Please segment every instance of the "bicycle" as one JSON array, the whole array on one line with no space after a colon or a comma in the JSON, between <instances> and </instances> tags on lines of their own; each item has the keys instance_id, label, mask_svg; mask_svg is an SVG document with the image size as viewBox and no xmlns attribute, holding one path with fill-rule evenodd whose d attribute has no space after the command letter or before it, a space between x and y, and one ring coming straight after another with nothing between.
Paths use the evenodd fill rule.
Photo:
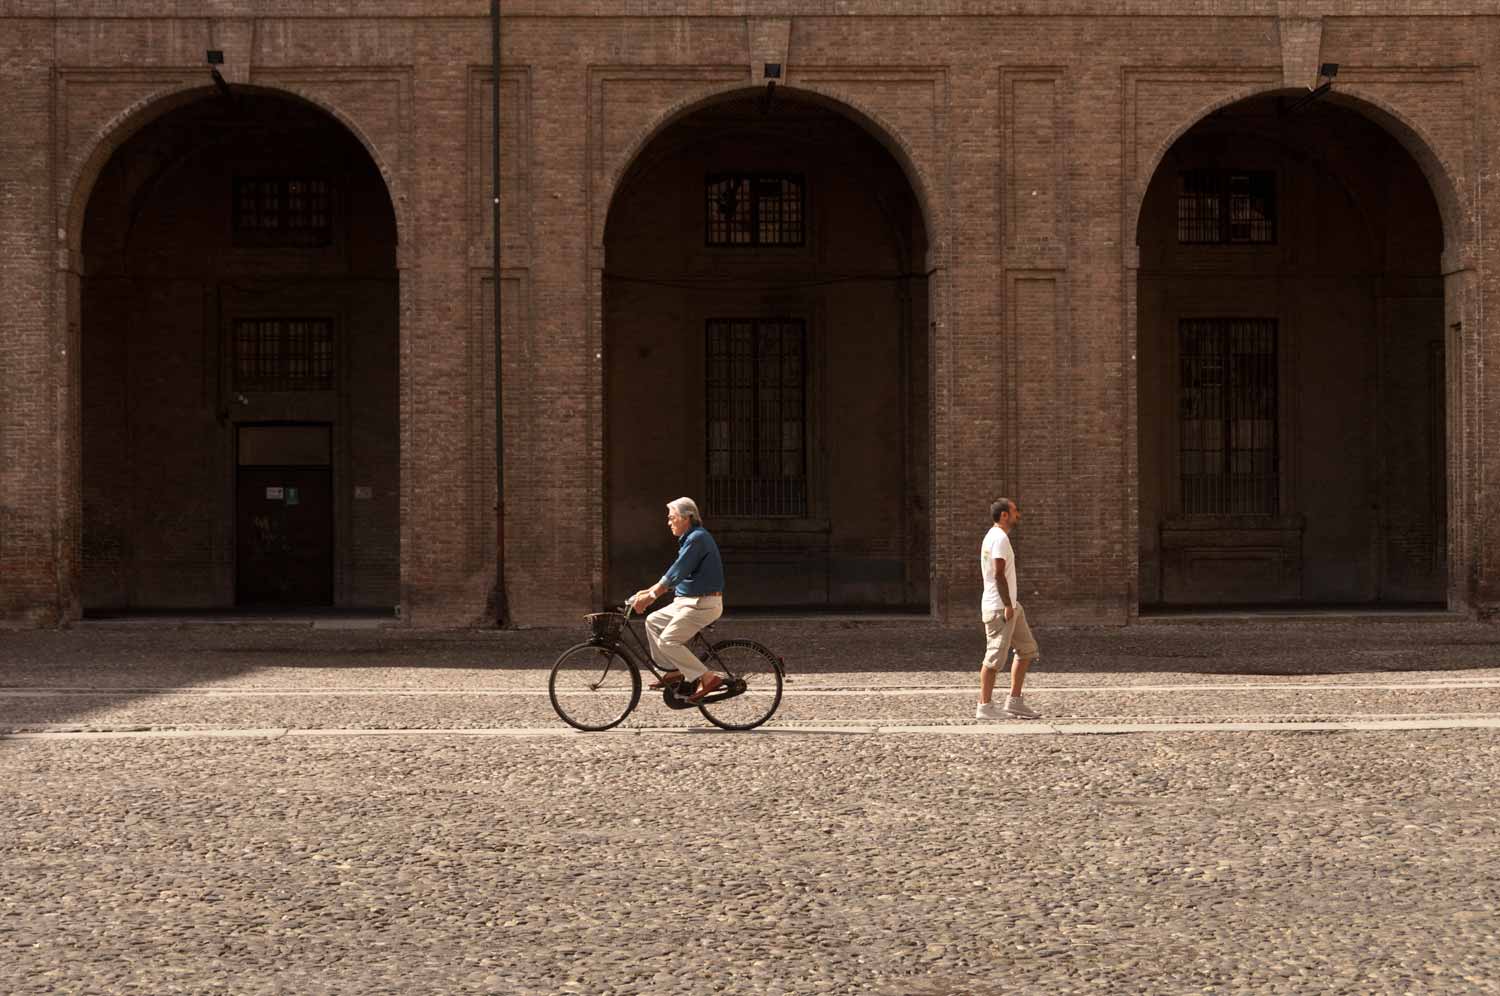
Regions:
<instances>
[{"instance_id":1,"label":"bicycle","mask_svg":"<svg viewBox=\"0 0 1500 996\"><path fill-rule=\"evenodd\" d=\"M623 604L619 610L586 614L591 639L564 650L555 661L549 679L549 697L559 717L574 728L589 732L605 731L621 723L638 705L642 692L641 675L644 666L659 680L666 674L652 659L645 640L630 622L630 606ZM674 682L661 689L665 705L674 710L697 708L709 722L722 729L738 731L750 730L769 720L781 702L785 661L758 642L733 638L710 643L711 625L693 637L687 646L710 668L727 676L724 684L697 703L687 701L695 682Z\"/></svg>"}]
</instances>

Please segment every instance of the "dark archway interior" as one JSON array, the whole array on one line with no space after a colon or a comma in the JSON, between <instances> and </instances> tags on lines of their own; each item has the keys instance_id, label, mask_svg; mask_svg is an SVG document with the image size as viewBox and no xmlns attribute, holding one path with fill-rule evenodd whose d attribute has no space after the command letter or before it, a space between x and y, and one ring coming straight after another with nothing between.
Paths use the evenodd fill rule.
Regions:
<instances>
[{"instance_id":1,"label":"dark archway interior","mask_svg":"<svg viewBox=\"0 0 1500 996\"><path fill-rule=\"evenodd\" d=\"M1141 209L1138 300L1140 523L1140 586L1142 606L1256 604L1440 604L1447 594L1443 226L1430 186L1411 155L1392 136L1358 112L1323 101L1289 113L1290 98L1270 96L1240 102L1203 120L1172 147L1153 179Z\"/></svg>"},{"instance_id":2,"label":"dark archway interior","mask_svg":"<svg viewBox=\"0 0 1500 996\"><path fill-rule=\"evenodd\" d=\"M398 296L395 219L387 189L368 153L340 123L303 101L242 89L233 99L212 95L168 113L127 139L105 166L90 196L83 231L82 327L83 603L86 611L235 605L389 607L397 603L399 577Z\"/></svg>"},{"instance_id":3,"label":"dark archway interior","mask_svg":"<svg viewBox=\"0 0 1500 996\"><path fill-rule=\"evenodd\" d=\"M664 502L683 494L697 499L726 556L729 606L926 608L929 600L928 335L927 243L919 204L901 167L876 139L845 116L779 92L769 104L761 93L718 103L673 123L642 150L614 198L607 226L605 295L608 596L618 598L657 578L676 550L665 524Z\"/></svg>"}]
</instances>

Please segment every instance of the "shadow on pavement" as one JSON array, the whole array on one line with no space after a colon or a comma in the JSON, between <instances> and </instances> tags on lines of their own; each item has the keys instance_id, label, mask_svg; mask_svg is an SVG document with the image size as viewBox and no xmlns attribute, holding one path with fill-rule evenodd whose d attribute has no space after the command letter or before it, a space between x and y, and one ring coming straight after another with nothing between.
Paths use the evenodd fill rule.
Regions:
<instances>
[{"instance_id":1,"label":"shadow on pavement","mask_svg":"<svg viewBox=\"0 0 1500 996\"><path fill-rule=\"evenodd\" d=\"M307 625L131 625L85 624L68 630L0 631L0 729L17 728L17 718L45 703L46 724L57 724L170 689L267 686L397 688L408 694L459 684L483 688L485 672L534 672L536 689L543 688L551 662L564 649L587 638L584 627L512 630L425 631L395 628L322 629ZM1160 623L1117 628L1034 627L1043 653L1039 669L1049 674L1162 674L1284 677L1393 672L1448 672L1500 668L1500 627L1443 618L1406 619L1396 616L1344 620L1276 618L1263 621ZM922 618L763 618L729 615L714 627L715 638L751 637L785 657L789 675L886 673L943 674L947 684L977 671L984 644L981 626L945 628ZM89 695L26 696L27 690L89 690Z\"/></svg>"}]
</instances>

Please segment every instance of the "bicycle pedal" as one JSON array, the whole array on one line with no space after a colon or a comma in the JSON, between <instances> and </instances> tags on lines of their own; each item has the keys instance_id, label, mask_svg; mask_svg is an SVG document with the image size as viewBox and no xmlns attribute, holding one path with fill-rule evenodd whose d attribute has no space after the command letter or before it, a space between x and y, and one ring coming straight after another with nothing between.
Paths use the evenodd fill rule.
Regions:
<instances>
[{"instance_id":1,"label":"bicycle pedal","mask_svg":"<svg viewBox=\"0 0 1500 996\"><path fill-rule=\"evenodd\" d=\"M663 689L663 701L671 709L678 710L695 708L694 704L687 702L687 696L679 693L676 688L683 683Z\"/></svg>"}]
</instances>

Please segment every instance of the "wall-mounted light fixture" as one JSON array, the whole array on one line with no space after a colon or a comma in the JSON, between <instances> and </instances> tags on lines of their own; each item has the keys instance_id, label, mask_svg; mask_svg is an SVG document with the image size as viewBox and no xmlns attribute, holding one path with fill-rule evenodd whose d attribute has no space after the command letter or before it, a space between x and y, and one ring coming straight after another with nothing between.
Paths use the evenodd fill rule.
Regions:
<instances>
[{"instance_id":1,"label":"wall-mounted light fixture","mask_svg":"<svg viewBox=\"0 0 1500 996\"><path fill-rule=\"evenodd\" d=\"M781 78L782 68L781 63L763 63L763 76L766 80L766 94L760 110L765 114L769 114L772 108L772 103L777 79Z\"/></svg>"},{"instance_id":2,"label":"wall-mounted light fixture","mask_svg":"<svg viewBox=\"0 0 1500 996\"><path fill-rule=\"evenodd\" d=\"M210 68L210 75L215 85L224 97L233 100L234 96L227 82L216 67L224 63L224 56L222 50L206 50L206 61Z\"/></svg>"},{"instance_id":3,"label":"wall-mounted light fixture","mask_svg":"<svg viewBox=\"0 0 1500 996\"><path fill-rule=\"evenodd\" d=\"M1330 91L1333 84L1333 79L1337 76L1339 69L1339 63L1321 63L1319 69L1318 79L1322 81L1315 87L1309 85L1309 92L1281 109L1281 114L1288 115L1296 113L1304 109Z\"/></svg>"}]
</instances>

